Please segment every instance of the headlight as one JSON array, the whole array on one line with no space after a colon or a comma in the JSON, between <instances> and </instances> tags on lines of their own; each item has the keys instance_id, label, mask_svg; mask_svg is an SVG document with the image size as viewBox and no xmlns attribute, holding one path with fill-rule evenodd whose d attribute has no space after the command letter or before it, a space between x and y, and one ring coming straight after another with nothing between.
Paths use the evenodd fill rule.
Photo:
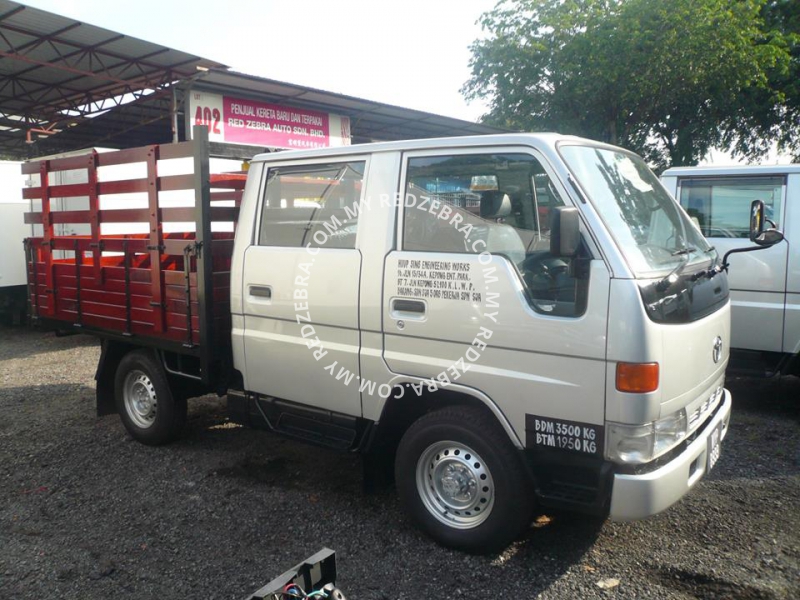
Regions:
<instances>
[{"instance_id":1,"label":"headlight","mask_svg":"<svg viewBox=\"0 0 800 600\"><path fill-rule=\"evenodd\" d=\"M667 452L683 440L687 432L687 421L685 408L677 412L652 422L642 425L631 425L615 423L607 423L607 457L612 461L630 464L638 464L648 462Z\"/></svg>"}]
</instances>

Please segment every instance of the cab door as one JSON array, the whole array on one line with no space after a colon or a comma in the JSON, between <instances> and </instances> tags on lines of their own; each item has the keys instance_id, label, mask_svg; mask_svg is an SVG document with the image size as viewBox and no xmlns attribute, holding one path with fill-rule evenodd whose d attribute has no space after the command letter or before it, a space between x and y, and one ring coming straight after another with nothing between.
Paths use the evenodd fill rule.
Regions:
<instances>
[{"instance_id":1,"label":"cab door","mask_svg":"<svg viewBox=\"0 0 800 600\"><path fill-rule=\"evenodd\" d=\"M444 380L484 393L500 408L524 444L527 425L536 417L591 424L601 429L604 417L605 363L609 272L584 228L582 247L577 258L561 258L550 253L550 217L553 210L568 203L568 196L543 157L530 148L510 147L409 153L405 156L401 189L405 195L405 206L399 209L398 248L386 257L384 277L384 360L394 373ZM596 444L590 454L601 455L603 448Z\"/></svg>"},{"instance_id":2,"label":"cab door","mask_svg":"<svg viewBox=\"0 0 800 600\"><path fill-rule=\"evenodd\" d=\"M244 260L242 293L246 390L349 415L361 416L361 405L358 385L360 340L358 322L361 255L356 245L358 233L358 211L368 159L348 157L340 161L334 159L270 166L267 170L254 244L247 249Z\"/></svg>"}]
</instances>

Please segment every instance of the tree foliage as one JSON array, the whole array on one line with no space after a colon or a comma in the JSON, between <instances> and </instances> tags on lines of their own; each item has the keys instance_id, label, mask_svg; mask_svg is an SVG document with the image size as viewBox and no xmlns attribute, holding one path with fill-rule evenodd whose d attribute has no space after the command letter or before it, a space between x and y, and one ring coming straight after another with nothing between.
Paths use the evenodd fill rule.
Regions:
<instances>
[{"instance_id":1,"label":"tree foliage","mask_svg":"<svg viewBox=\"0 0 800 600\"><path fill-rule=\"evenodd\" d=\"M797 77L792 78L793 29L797 24L797 0L561 0L502 0L493 10L482 15L481 23L488 36L472 44L471 76L462 91L469 98L487 99L490 109L483 121L512 129L549 130L581 135L627 147L645 156L655 167L696 164L713 147L727 147L753 158L762 156L773 138L788 146L797 142L798 132L787 126L786 115L800 116L796 103L791 113L788 100L796 97Z\"/></svg>"}]
</instances>

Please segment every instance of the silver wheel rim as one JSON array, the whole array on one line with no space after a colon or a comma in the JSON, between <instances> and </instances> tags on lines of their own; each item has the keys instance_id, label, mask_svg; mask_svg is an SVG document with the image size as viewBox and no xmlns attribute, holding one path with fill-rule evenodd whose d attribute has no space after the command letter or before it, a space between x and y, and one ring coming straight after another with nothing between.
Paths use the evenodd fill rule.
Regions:
<instances>
[{"instance_id":1,"label":"silver wheel rim","mask_svg":"<svg viewBox=\"0 0 800 600\"><path fill-rule=\"evenodd\" d=\"M417 490L425 507L437 520L450 527L461 529L473 528L484 522L489 516L493 508L495 492L493 480L484 460L469 447L461 443L450 441L442 441L431 445L422 454L417 464L416 475Z\"/></svg>"},{"instance_id":2,"label":"silver wheel rim","mask_svg":"<svg viewBox=\"0 0 800 600\"><path fill-rule=\"evenodd\" d=\"M126 375L123 387L123 396L126 412L136 426L144 429L150 427L155 421L157 410L157 399L154 386L148 375L139 370L133 370Z\"/></svg>"}]
</instances>

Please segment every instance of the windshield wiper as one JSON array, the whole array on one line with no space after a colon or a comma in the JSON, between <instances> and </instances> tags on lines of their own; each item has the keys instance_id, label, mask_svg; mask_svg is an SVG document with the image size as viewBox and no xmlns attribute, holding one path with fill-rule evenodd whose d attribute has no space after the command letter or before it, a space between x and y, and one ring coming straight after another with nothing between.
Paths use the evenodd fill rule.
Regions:
<instances>
[{"instance_id":1,"label":"windshield wiper","mask_svg":"<svg viewBox=\"0 0 800 600\"><path fill-rule=\"evenodd\" d=\"M672 256L681 256L681 262L665 277L656 284L655 289L660 292L664 291L675 281L677 277L689 262L691 253L697 251L697 248L691 246L687 246L671 253Z\"/></svg>"},{"instance_id":2,"label":"windshield wiper","mask_svg":"<svg viewBox=\"0 0 800 600\"><path fill-rule=\"evenodd\" d=\"M707 269L702 270L694 274L690 280L695 281L703 277L713 278L714 276L724 270L723 265L716 266L718 265L716 263L718 258L713 260L711 266ZM712 252L716 251L715 246L711 246L703 252L706 254L710 254Z\"/></svg>"}]
</instances>

